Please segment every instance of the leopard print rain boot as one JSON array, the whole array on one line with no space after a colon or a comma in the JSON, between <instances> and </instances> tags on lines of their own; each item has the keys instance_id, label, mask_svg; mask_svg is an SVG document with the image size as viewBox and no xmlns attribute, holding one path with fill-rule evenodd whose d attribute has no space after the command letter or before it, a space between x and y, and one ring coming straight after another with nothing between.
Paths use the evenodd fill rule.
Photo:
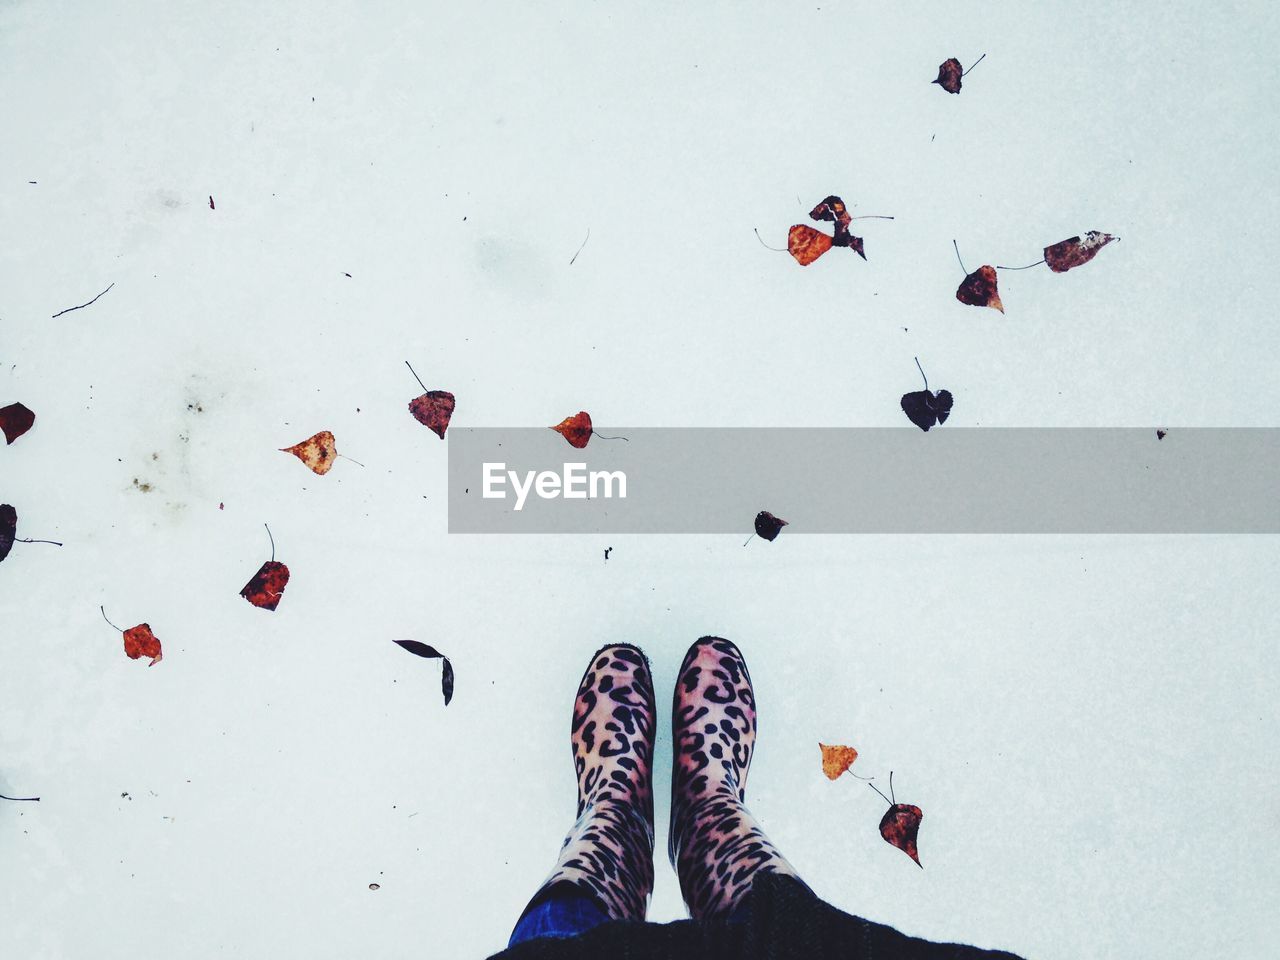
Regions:
<instances>
[{"instance_id":1,"label":"leopard print rain boot","mask_svg":"<svg viewBox=\"0 0 1280 960\"><path fill-rule=\"evenodd\" d=\"M705 636L691 646L680 669L674 694L672 729L673 748L672 803L669 855L679 877L682 894L693 920L727 918L746 895L757 873L777 873L799 878L791 865L774 847L744 805L745 787L756 735L756 710L751 680L742 654L731 641Z\"/></svg>"},{"instance_id":2,"label":"leopard print rain boot","mask_svg":"<svg viewBox=\"0 0 1280 960\"><path fill-rule=\"evenodd\" d=\"M651 773L656 724L656 704L648 661L642 651L631 645L613 644L596 653L582 679L574 705L571 740L578 781L578 817L564 842L555 869L525 910L525 914L554 893L567 887L592 898L612 920L644 920L653 886L654 820Z\"/></svg>"}]
</instances>

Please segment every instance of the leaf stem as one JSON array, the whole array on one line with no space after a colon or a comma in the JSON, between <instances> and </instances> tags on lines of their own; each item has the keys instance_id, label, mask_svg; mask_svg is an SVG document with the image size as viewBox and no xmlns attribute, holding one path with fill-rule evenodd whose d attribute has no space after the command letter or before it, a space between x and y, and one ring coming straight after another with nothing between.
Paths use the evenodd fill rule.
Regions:
<instances>
[{"instance_id":1,"label":"leaf stem","mask_svg":"<svg viewBox=\"0 0 1280 960\"><path fill-rule=\"evenodd\" d=\"M928 384L927 377L924 372L917 357L914 358L918 368L920 371L924 380L925 387L925 391L928 392Z\"/></svg>"},{"instance_id":2,"label":"leaf stem","mask_svg":"<svg viewBox=\"0 0 1280 960\"><path fill-rule=\"evenodd\" d=\"M423 383L407 360L405 362L407 367L408 367L415 378L419 383L423 390L429 392L424 383Z\"/></svg>"},{"instance_id":3,"label":"leaf stem","mask_svg":"<svg viewBox=\"0 0 1280 960\"><path fill-rule=\"evenodd\" d=\"M953 246L955 249L957 259L966 276L968 276L969 272L965 266L958 250L958 244L954 238L953 241Z\"/></svg>"},{"instance_id":4,"label":"leaf stem","mask_svg":"<svg viewBox=\"0 0 1280 960\"><path fill-rule=\"evenodd\" d=\"M264 528L266 528L271 544L271 562L274 562L275 550L274 539L268 525L264 522Z\"/></svg>"},{"instance_id":5,"label":"leaf stem","mask_svg":"<svg viewBox=\"0 0 1280 960\"><path fill-rule=\"evenodd\" d=\"M968 69L964 70L961 75L962 77L966 76L971 71L984 59L987 54L985 53L980 56L978 60L973 63Z\"/></svg>"},{"instance_id":6,"label":"leaf stem","mask_svg":"<svg viewBox=\"0 0 1280 960\"><path fill-rule=\"evenodd\" d=\"M1046 263L1045 258L1035 263L1020 267L1010 267L998 265L996 267L997 270L1025 270Z\"/></svg>"},{"instance_id":7,"label":"leaf stem","mask_svg":"<svg viewBox=\"0 0 1280 960\"><path fill-rule=\"evenodd\" d=\"M105 621L111 626L119 632L123 633L123 631L108 619L105 613L104 605L100 605L100 610Z\"/></svg>"},{"instance_id":8,"label":"leaf stem","mask_svg":"<svg viewBox=\"0 0 1280 960\"><path fill-rule=\"evenodd\" d=\"M787 248L775 248L770 246L764 242L757 228L753 228L753 231L757 237L762 246L769 250L776 252L788 252Z\"/></svg>"}]
</instances>

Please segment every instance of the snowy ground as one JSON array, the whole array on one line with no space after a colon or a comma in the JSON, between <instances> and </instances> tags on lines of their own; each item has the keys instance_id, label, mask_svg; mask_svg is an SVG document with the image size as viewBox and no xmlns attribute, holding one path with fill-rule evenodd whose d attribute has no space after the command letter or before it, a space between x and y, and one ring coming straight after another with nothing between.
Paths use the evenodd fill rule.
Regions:
<instances>
[{"instance_id":1,"label":"snowy ground","mask_svg":"<svg viewBox=\"0 0 1280 960\"><path fill-rule=\"evenodd\" d=\"M1001 946L1035 958L1271 956L1276 937L1280 810L1274 789L1277 543L1270 537L783 537L743 549L740 537L449 537L442 444L404 410L419 390L402 363L458 395L457 425L542 426L584 407L604 426L906 425L895 398L918 387L913 355L958 398L948 429L977 426L1164 426L1277 425L1276 8L1244 2L1225 10L1126 3L1021 4L625 5L620 4L0 3L0 405L19 399L38 413L36 429L0 453L0 499L19 508L20 535L65 541L64 548L18 544L0 570L0 793L44 799L0 806L0 955L15 958L480 957L497 948L549 866L575 806L566 725L585 659L606 640L637 641L652 656L664 711L684 647L705 632L737 640L756 677L762 735L748 795L754 812L815 889L838 906L921 935ZM1001 275L1006 316L955 303L954 237L972 267L1033 262L1044 245L1091 228L1124 237L1082 270ZM862 773L894 774L899 798L922 806L921 871L876 835L883 803L859 782L821 778L816 741L856 744ZM762 249L833 191L863 212L868 263L838 249L808 269ZM236 593L269 554L264 521L294 576L277 613L252 609ZM323 429L354 459L317 478L277 449ZM157 667L126 659L98 604L122 627L146 620L166 646ZM392 646L401 637L433 643L454 659L458 694L442 706L436 667ZM957 97L929 84L941 60L987 53ZM674 874L660 865L651 919L683 916ZM94 306L50 319L115 283Z\"/></svg>"}]
</instances>

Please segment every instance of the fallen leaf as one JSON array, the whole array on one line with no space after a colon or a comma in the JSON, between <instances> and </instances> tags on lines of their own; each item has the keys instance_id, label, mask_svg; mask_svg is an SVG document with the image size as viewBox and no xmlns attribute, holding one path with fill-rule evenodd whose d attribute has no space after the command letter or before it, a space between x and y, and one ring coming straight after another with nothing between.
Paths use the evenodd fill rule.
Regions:
<instances>
[{"instance_id":1,"label":"fallen leaf","mask_svg":"<svg viewBox=\"0 0 1280 960\"><path fill-rule=\"evenodd\" d=\"M1044 248L1044 260L1052 271L1061 273L1088 262L1094 258L1102 247L1119 238L1099 231L1089 231L1083 238L1076 236Z\"/></svg>"},{"instance_id":2,"label":"fallen leaf","mask_svg":"<svg viewBox=\"0 0 1280 960\"><path fill-rule=\"evenodd\" d=\"M783 520L766 511L760 511L756 516L754 522L755 533L763 539L771 542L775 540L783 527L788 525L788 521Z\"/></svg>"},{"instance_id":3,"label":"fallen leaf","mask_svg":"<svg viewBox=\"0 0 1280 960\"><path fill-rule=\"evenodd\" d=\"M32 428L35 420L35 413L18 401L0 409L0 427L6 438L7 444L11 444Z\"/></svg>"},{"instance_id":4,"label":"fallen leaf","mask_svg":"<svg viewBox=\"0 0 1280 960\"><path fill-rule=\"evenodd\" d=\"M256 607L273 611L277 608L290 576L288 568L284 563L272 560L266 562L240 592L241 596Z\"/></svg>"},{"instance_id":5,"label":"fallen leaf","mask_svg":"<svg viewBox=\"0 0 1280 960\"><path fill-rule=\"evenodd\" d=\"M937 78L931 82L939 85L949 93L956 94L960 92L962 84L963 69L958 59L950 58L940 64Z\"/></svg>"},{"instance_id":6,"label":"fallen leaf","mask_svg":"<svg viewBox=\"0 0 1280 960\"><path fill-rule=\"evenodd\" d=\"M309 438L288 448L280 448L282 452L287 452L294 455L316 474L323 475L329 472L337 456L335 436L329 431L323 430Z\"/></svg>"},{"instance_id":7,"label":"fallen leaf","mask_svg":"<svg viewBox=\"0 0 1280 960\"><path fill-rule=\"evenodd\" d=\"M143 623L123 631L124 650L130 659L138 659L145 656L152 658L149 666L153 666L162 660L161 644L147 623Z\"/></svg>"},{"instance_id":8,"label":"fallen leaf","mask_svg":"<svg viewBox=\"0 0 1280 960\"><path fill-rule=\"evenodd\" d=\"M950 392L944 389L935 393L925 390L904 394L901 399L901 407L912 423L927 432L933 426L945 423L952 409L953 398Z\"/></svg>"},{"instance_id":9,"label":"fallen leaf","mask_svg":"<svg viewBox=\"0 0 1280 960\"><path fill-rule=\"evenodd\" d=\"M997 290L997 276L995 268L990 265L984 265L967 275L956 292L956 297L961 303L977 306L989 306L1003 313L1004 309Z\"/></svg>"},{"instance_id":10,"label":"fallen leaf","mask_svg":"<svg viewBox=\"0 0 1280 960\"><path fill-rule=\"evenodd\" d=\"M4 560L12 549L16 536L17 517L16 510L11 504L0 504L0 561Z\"/></svg>"},{"instance_id":11,"label":"fallen leaf","mask_svg":"<svg viewBox=\"0 0 1280 960\"><path fill-rule=\"evenodd\" d=\"M811 210L809 215L813 220L832 221L847 227L852 219L842 199L834 195L830 195Z\"/></svg>"},{"instance_id":12,"label":"fallen leaf","mask_svg":"<svg viewBox=\"0 0 1280 960\"><path fill-rule=\"evenodd\" d=\"M885 814L879 825L880 833L884 840L905 853L922 868L918 854L917 839L919 827L922 817L921 808L911 805L894 803Z\"/></svg>"},{"instance_id":13,"label":"fallen leaf","mask_svg":"<svg viewBox=\"0 0 1280 960\"><path fill-rule=\"evenodd\" d=\"M442 690L445 706L449 704L453 696L454 684L454 673L451 663L448 658L431 646L414 640L396 640L395 643L407 651L421 657L433 659L437 658L443 660L442 673Z\"/></svg>"},{"instance_id":14,"label":"fallen leaf","mask_svg":"<svg viewBox=\"0 0 1280 960\"><path fill-rule=\"evenodd\" d=\"M590 415L585 411L581 411L575 415L565 418L562 422L550 428L562 435L572 447L581 449L587 446L593 431Z\"/></svg>"},{"instance_id":15,"label":"fallen leaf","mask_svg":"<svg viewBox=\"0 0 1280 960\"><path fill-rule=\"evenodd\" d=\"M853 747L834 745L820 744L823 771L829 780L835 781L851 766L858 756L858 751Z\"/></svg>"},{"instance_id":16,"label":"fallen leaf","mask_svg":"<svg viewBox=\"0 0 1280 960\"><path fill-rule=\"evenodd\" d=\"M800 266L807 266L828 251L833 245L832 237L808 225L798 224L790 228L788 236L788 250Z\"/></svg>"},{"instance_id":17,"label":"fallen leaf","mask_svg":"<svg viewBox=\"0 0 1280 960\"><path fill-rule=\"evenodd\" d=\"M440 390L433 390L425 393L409 402L408 407L414 418L444 439L455 405L455 397L451 392Z\"/></svg>"},{"instance_id":18,"label":"fallen leaf","mask_svg":"<svg viewBox=\"0 0 1280 960\"><path fill-rule=\"evenodd\" d=\"M1167 434L1168 431L1164 429L1156 429L1157 440L1163 440Z\"/></svg>"}]
</instances>

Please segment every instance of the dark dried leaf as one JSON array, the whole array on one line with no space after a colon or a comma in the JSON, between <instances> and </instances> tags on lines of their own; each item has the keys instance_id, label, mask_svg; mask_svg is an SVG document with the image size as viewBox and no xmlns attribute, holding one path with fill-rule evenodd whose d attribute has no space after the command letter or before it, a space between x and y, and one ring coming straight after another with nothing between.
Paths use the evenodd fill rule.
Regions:
<instances>
[{"instance_id":1,"label":"dark dried leaf","mask_svg":"<svg viewBox=\"0 0 1280 960\"><path fill-rule=\"evenodd\" d=\"M842 199L834 195L830 195L813 208L809 215L813 220L832 221L847 227L852 219Z\"/></svg>"},{"instance_id":2,"label":"dark dried leaf","mask_svg":"<svg viewBox=\"0 0 1280 960\"><path fill-rule=\"evenodd\" d=\"M956 291L956 297L962 304L993 307L1003 313L1004 309L997 290L997 273L992 265L984 265L968 275Z\"/></svg>"},{"instance_id":3,"label":"dark dried leaf","mask_svg":"<svg viewBox=\"0 0 1280 960\"><path fill-rule=\"evenodd\" d=\"M919 858L917 844L918 829L923 816L920 807L898 803L891 806L880 822L879 829L884 840L904 852L922 868Z\"/></svg>"},{"instance_id":4,"label":"dark dried leaf","mask_svg":"<svg viewBox=\"0 0 1280 960\"><path fill-rule=\"evenodd\" d=\"M413 640L396 640L395 643L399 645L407 651L421 657L428 658L441 658L444 656L432 646Z\"/></svg>"},{"instance_id":5,"label":"dark dried leaf","mask_svg":"<svg viewBox=\"0 0 1280 960\"><path fill-rule=\"evenodd\" d=\"M926 432L935 425L945 423L950 414L953 403L952 393L944 389L935 393L925 390L904 394L901 399L901 407L912 423Z\"/></svg>"},{"instance_id":6,"label":"dark dried leaf","mask_svg":"<svg viewBox=\"0 0 1280 960\"><path fill-rule=\"evenodd\" d=\"M0 561L4 560L12 549L16 536L17 516L15 508L8 504L0 504Z\"/></svg>"},{"instance_id":7,"label":"dark dried leaf","mask_svg":"<svg viewBox=\"0 0 1280 960\"><path fill-rule=\"evenodd\" d=\"M0 429L5 435L7 444L11 444L17 439L31 429L35 420L35 413L18 401L0 409Z\"/></svg>"},{"instance_id":8,"label":"dark dried leaf","mask_svg":"<svg viewBox=\"0 0 1280 960\"><path fill-rule=\"evenodd\" d=\"M1089 231L1083 238L1076 236L1044 248L1044 260L1053 272L1064 272L1088 262L1095 257L1102 247L1119 238L1099 231Z\"/></svg>"},{"instance_id":9,"label":"dark dried leaf","mask_svg":"<svg viewBox=\"0 0 1280 960\"><path fill-rule=\"evenodd\" d=\"M956 94L960 92L962 84L963 69L958 59L950 58L942 63L939 67L938 77L932 82L939 85L949 93Z\"/></svg>"},{"instance_id":10,"label":"dark dried leaf","mask_svg":"<svg viewBox=\"0 0 1280 960\"><path fill-rule=\"evenodd\" d=\"M447 706L451 701L454 690L454 671L448 658L443 658L442 679L442 691L445 705Z\"/></svg>"},{"instance_id":11,"label":"dark dried leaf","mask_svg":"<svg viewBox=\"0 0 1280 960\"><path fill-rule=\"evenodd\" d=\"M788 521L783 520L766 511L760 511L754 521L754 528L756 534L767 541L774 541L784 526L788 525Z\"/></svg>"}]
</instances>

